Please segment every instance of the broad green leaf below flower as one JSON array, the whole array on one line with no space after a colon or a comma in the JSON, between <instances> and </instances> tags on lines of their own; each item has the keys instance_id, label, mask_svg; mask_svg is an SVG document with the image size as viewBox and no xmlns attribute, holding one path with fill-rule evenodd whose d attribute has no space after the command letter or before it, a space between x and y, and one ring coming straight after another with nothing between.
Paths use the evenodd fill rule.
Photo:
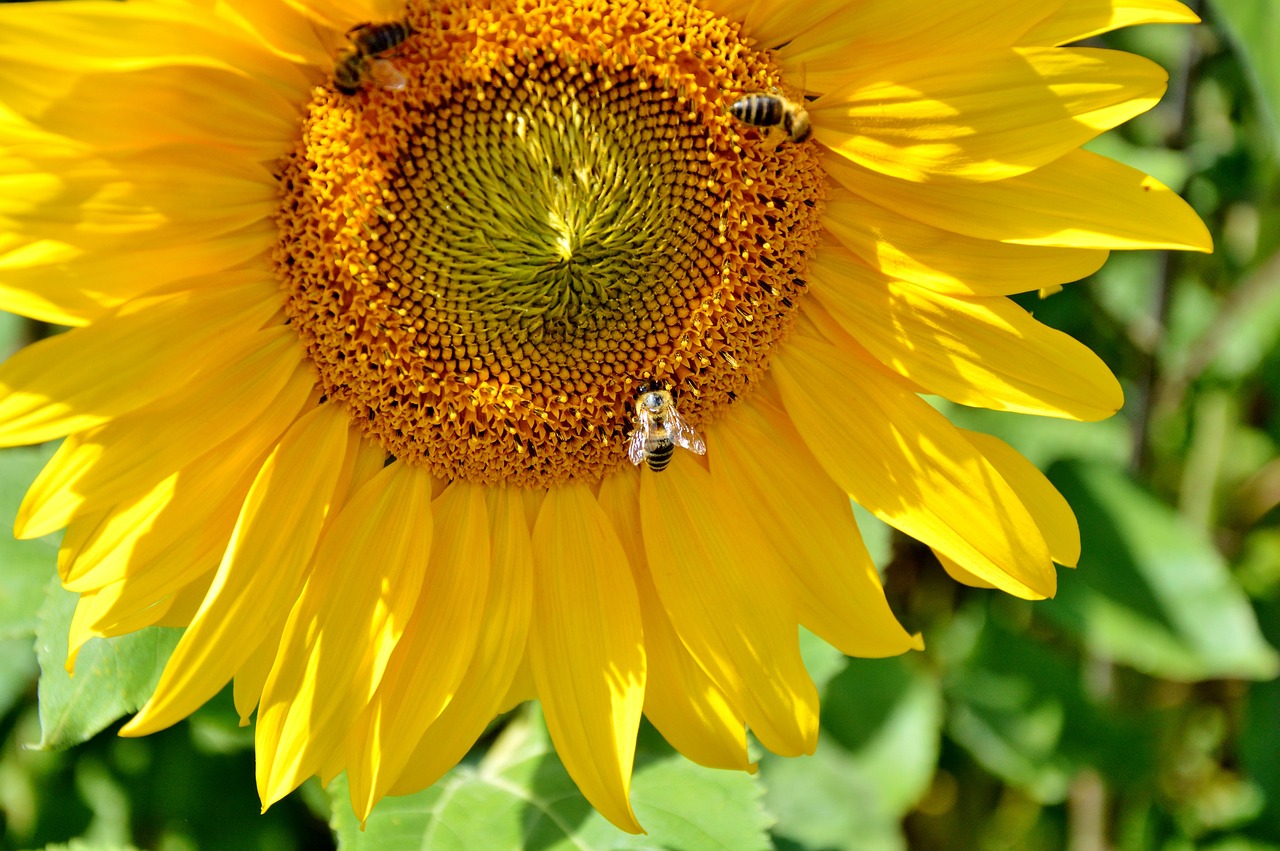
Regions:
<instances>
[{"instance_id":1,"label":"broad green leaf below flower","mask_svg":"<svg viewBox=\"0 0 1280 851\"><path fill-rule=\"evenodd\" d=\"M530 707L515 716L479 763L461 765L434 786L416 794L385 799L371 815L363 831L349 805L345 775L332 782L328 790L335 811L330 822L344 851L464 851L471 849L537 848L543 851L594 851L660 848L675 851L762 851L770 847L766 832L770 819L760 804L761 789L755 777L745 773L705 769L673 756L637 762L630 801L648 836L632 837L610 824L581 797L554 752L540 713Z\"/></svg>"},{"instance_id":2,"label":"broad green leaf below flower","mask_svg":"<svg viewBox=\"0 0 1280 851\"><path fill-rule=\"evenodd\" d=\"M760 775L767 789L765 803L779 818L774 833L795 847L855 851L895 851L906 848L900 825L901 817L916 805L930 785L938 755L943 706L937 681L931 675L902 658L876 660L855 659L825 686L821 739L815 756L801 760L764 756Z\"/></svg>"},{"instance_id":3,"label":"broad green leaf below flower","mask_svg":"<svg viewBox=\"0 0 1280 851\"><path fill-rule=\"evenodd\" d=\"M1172 509L1113 468L1075 463L1054 466L1049 476L1074 508L1082 529L1087 529L1079 570L1061 574L1058 596L1041 607L1042 613L1078 635L1093 653L1151 675L1184 682L1224 677L1267 680L1280 671L1280 660L1262 636L1254 613L1221 554Z\"/></svg>"},{"instance_id":4,"label":"broad green leaf below flower","mask_svg":"<svg viewBox=\"0 0 1280 851\"><path fill-rule=\"evenodd\" d=\"M68 629L79 596L61 589L55 576L49 583L46 597L37 614L36 645L40 667L39 702L42 737L39 747L43 749L63 749L87 740L124 715L136 711L152 693L165 663L181 635L181 629L154 627L114 638L90 640L78 654L74 676L70 676L64 667L67 657Z\"/></svg>"}]
</instances>

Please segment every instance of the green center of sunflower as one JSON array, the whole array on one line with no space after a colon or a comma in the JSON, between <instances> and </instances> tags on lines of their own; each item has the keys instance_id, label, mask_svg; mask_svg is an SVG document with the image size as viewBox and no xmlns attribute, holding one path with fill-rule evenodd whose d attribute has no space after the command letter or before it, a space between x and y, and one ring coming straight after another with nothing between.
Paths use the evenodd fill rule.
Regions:
<instances>
[{"instance_id":1,"label":"green center of sunflower","mask_svg":"<svg viewBox=\"0 0 1280 851\"><path fill-rule=\"evenodd\" d=\"M803 283L804 255L816 242L824 179L812 144L775 144L733 120L728 107L745 93L769 90L779 78L767 55L748 49L734 26L681 0L643 2L523 0L452 8L412 1L407 15L414 34L363 67L360 90L347 96L330 87L316 90L297 150L282 165L283 202L275 256L291 322L301 334L327 397L346 406L358 427L396 456L449 480L543 486L573 479L592 481L625 461L637 385L653 379L668 384L686 421L701 426L762 376L769 352L785 333Z\"/></svg>"}]
</instances>

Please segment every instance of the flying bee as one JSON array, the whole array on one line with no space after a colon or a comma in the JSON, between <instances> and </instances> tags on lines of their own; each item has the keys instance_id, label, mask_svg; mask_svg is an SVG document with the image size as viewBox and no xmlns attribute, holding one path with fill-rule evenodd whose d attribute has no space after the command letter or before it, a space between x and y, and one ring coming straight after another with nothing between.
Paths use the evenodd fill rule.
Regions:
<instances>
[{"instance_id":1,"label":"flying bee","mask_svg":"<svg viewBox=\"0 0 1280 851\"><path fill-rule=\"evenodd\" d=\"M392 21L378 24L370 23L358 24L346 33L351 44L339 52L334 69L333 79L335 88L344 95L352 95L362 88L366 81L371 81L385 89L398 90L405 88L406 79L392 63L380 55L398 47L415 32L407 21Z\"/></svg>"},{"instance_id":2,"label":"flying bee","mask_svg":"<svg viewBox=\"0 0 1280 851\"><path fill-rule=\"evenodd\" d=\"M812 128L808 114L803 105L787 98L779 90L775 89L770 93L755 93L744 96L733 104L730 111L734 118L746 124L770 130L781 127L791 142L797 143L806 141L810 137Z\"/></svg>"},{"instance_id":3,"label":"flying bee","mask_svg":"<svg viewBox=\"0 0 1280 851\"><path fill-rule=\"evenodd\" d=\"M661 472L667 467L674 453L675 447L679 446L700 455L707 453L705 443L695 430L682 419L676 409L672 394L658 383L643 383L637 389L635 404L635 425L629 441L628 457L635 466L645 461L653 472Z\"/></svg>"}]
</instances>

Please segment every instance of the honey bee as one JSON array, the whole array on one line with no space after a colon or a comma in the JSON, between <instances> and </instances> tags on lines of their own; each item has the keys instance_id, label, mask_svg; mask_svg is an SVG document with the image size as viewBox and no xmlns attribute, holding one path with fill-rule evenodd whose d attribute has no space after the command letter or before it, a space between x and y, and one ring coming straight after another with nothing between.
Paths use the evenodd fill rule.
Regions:
<instances>
[{"instance_id":1,"label":"honey bee","mask_svg":"<svg viewBox=\"0 0 1280 851\"><path fill-rule=\"evenodd\" d=\"M362 88L366 81L371 81L386 89L397 90L405 88L406 80L390 61L379 56L400 45L415 32L407 21L393 21L379 24L369 23L358 24L346 32L351 44L340 52L335 63L333 78L335 88L344 95L352 95Z\"/></svg>"},{"instance_id":2,"label":"honey bee","mask_svg":"<svg viewBox=\"0 0 1280 851\"><path fill-rule=\"evenodd\" d=\"M661 472L667 467L674 453L675 447L679 446L700 455L707 453L705 443L695 430L682 419L676 409L672 394L658 383L643 383L637 389L635 404L635 426L629 441L628 457L635 466L645 461L653 472Z\"/></svg>"},{"instance_id":3,"label":"honey bee","mask_svg":"<svg viewBox=\"0 0 1280 851\"><path fill-rule=\"evenodd\" d=\"M803 105L787 98L775 88L771 93L755 93L744 96L732 105L730 112L737 120L752 126L769 129L780 128L785 131L790 141L796 143L803 142L810 137L812 128L808 114Z\"/></svg>"}]
</instances>

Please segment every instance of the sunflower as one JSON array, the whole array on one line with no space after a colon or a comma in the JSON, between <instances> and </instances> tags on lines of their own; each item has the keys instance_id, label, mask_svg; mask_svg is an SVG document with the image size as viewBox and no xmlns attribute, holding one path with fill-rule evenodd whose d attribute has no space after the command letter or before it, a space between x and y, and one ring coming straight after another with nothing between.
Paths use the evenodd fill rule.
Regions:
<instances>
[{"instance_id":1,"label":"sunflower","mask_svg":"<svg viewBox=\"0 0 1280 851\"><path fill-rule=\"evenodd\" d=\"M1063 46L1123 25L1197 20L1173 0L950 0L514 0L384 3L373 0L71 1L0 6L0 308L73 329L25 348L0 367L0 437L6 446L66 438L28 493L15 528L20 538L66 529L57 567L64 586L79 595L69 646L158 624L187 627L151 699L121 732L139 736L178 722L231 682L242 723L254 719L259 793L268 806L314 775L348 774L355 811L365 817L381 797L427 787L457 762L495 716L523 700L541 700L554 745L587 799L622 830L640 831L627 798L637 729L643 713L679 752L706 766L751 770L745 730L780 755L813 752L819 705L797 649L802 625L850 656L887 657L922 645L895 620L854 521L850 500L931 548L954 578L1033 600L1054 594L1056 568L1078 558L1076 521L1047 480L1005 443L953 427L921 394L972 406L1082 420L1105 418L1122 406L1121 388L1098 357L1007 298L1092 274L1115 248L1210 249L1205 227L1169 188L1079 146L1158 102L1167 77L1157 65L1123 52ZM668 469L632 465L675 448Z\"/></svg>"}]
</instances>

